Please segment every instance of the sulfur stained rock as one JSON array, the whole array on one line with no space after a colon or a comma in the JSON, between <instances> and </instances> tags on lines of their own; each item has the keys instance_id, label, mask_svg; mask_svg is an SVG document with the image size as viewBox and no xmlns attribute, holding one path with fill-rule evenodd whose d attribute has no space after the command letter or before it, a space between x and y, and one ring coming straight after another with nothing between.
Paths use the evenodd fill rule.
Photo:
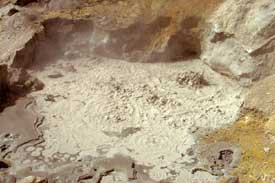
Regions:
<instances>
[{"instance_id":1,"label":"sulfur stained rock","mask_svg":"<svg viewBox=\"0 0 275 183\"><path fill-rule=\"evenodd\" d=\"M265 127L266 131L270 132L274 134L275 132L275 115L271 115L265 125ZM269 151L268 149L267 152Z\"/></svg>"},{"instance_id":2,"label":"sulfur stained rock","mask_svg":"<svg viewBox=\"0 0 275 183\"><path fill-rule=\"evenodd\" d=\"M261 113L257 113L254 111L250 111L242 116L236 123L231 126L220 129L210 133L203 137L201 142L204 144L210 144L213 142L221 143L219 142L226 142L232 144L238 144L241 150L240 159L239 164L233 169L231 169L230 175L238 176L239 182L252 182L256 180L260 183L270 182L269 179L275 176L274 169L274 151L275 147L272 141L273 136L269 129L266 128L266 124L268 123L268 120L272 120L272 117L266 116ZM268 147L269 149L269 153L266 153L264 149ZM261 171L259 171L259 167L261 167ZM264 161L265 166L262 166Z\"/></svg>"}]
</instances>

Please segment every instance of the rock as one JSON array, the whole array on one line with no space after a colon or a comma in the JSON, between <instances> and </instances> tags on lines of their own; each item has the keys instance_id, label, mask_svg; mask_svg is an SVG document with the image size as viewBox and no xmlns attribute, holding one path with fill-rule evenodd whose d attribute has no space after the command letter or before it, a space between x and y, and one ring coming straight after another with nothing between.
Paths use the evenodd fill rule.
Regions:
<instances>
[{"instance_id":1,"label":"rock","mask_svg":"<svg viewBox=\"0 0 275 183\"><path fill-rule=\"evenodd\" d=\"M129 6L125 3L101 3L108 7L96 11L91 7L83 12L75 12L77 19L68 14L57 14L34 22L22 12L11 11L12 16L2 22L3 36L0 41L0 47L8 47L4 50L0 50L0 62L12 64L12 67L28 67L35 63L42 63L47 57L46 61L64 54L74 58L80 55L87 55L91 52L106 57L123 59L129 61L158 62L186 60L200 58L214 70L220 73L237 79L244 78L255 80L262 78L274 73L275 39L275 16L273 12L275 6L273 2L269 0L251 2L250 0L239 1L235 0L226 0L209 16L202 14L197 15L192 12L187 15L178 14L174 17L170 15L175 10L164 9L156 19L151 18L147 21L139 17L143 10L138 6ZM53 0L45 2L50 10L68 9L82 7L82 3L78 1ZM197 8L202 8L202 12L212 10L213 1L206 2L207 7L195 3ZM24 6L37 0L13 0L14 4ZM111 10L119 8L121 15L116 14ZM126 18L120 19L126 11ZM68 52L68 44L72 51ZM97 4L102 1L92 1ZM82 39L88 36L92 39ZM92 21L86 17L93 17ZM220 4L214 2L215 6ZM22 32L27 33L22 36ZM175 6L174 9L180 8ZM256 19L250 17L257 17Z\"/></svg>"},{"instance_id":2,"label":"rock","mask_svg":"<svg viewBox=\"0 0 275 183\"><path fill-rule=\"evenodd\" d=\"M25 83L32 77L25 71L27 70L21 69L15 69L11 68L9 71L9 75L8 80L9 90L13 93L17 94L21 94L21 93L25 92L26 88Z\"/></svg>"},{"instance_id":3,"label":"rock","mask_svg":"<svg viewBox=\"0 0 275 183\"><path fill-rule=\"evenodd\" d=\"M64 76L62 75L64 74L58 73L60 72L56 72L54 73L53 73L47 76L50 78L55 79L56 79Z\"/></svg>"},{"instance_id":4,"label":"rock","mask_svg":"<svg viewBox=\"0 0 275 183\"><path fill-rule=\"evenodd\" d=\"M273 115L275 114L275 102L274 104L275 98L275 76L270 76L258 82L255 82L249 91L245 99L244 103L244 107L248 109L255 109L256 111L260 111L266 113L264 114Z\"/></svg>"},{"instance_id":5,"label":"rock","mask_svg":"<svg viewBox=\"0 0 275 183\"><path fill-rule=\"evenodd\" d=\"M167 38L159 45L152 48L148 50L148 46L152 44L155 40L154 36L170 26L172 19L169 17L158 17L157 19L147 24L140 22L133 23L133 24L126 28L114 30L105 30L105 36L100 40L101 44L96 43L98 45L95 49L95 53L105 57L118 58L125 59L129 61L156 62L174 61L185 60L192 58L198 58L201 53L200 37L200 33L195 33L190 30L197 27L198 27L201 20L198 18L192 17L188 17L182 21L177 32L167 36ZM121 39L123 35L128 35L122 39Z\"/></svg>"},{"instance_id":6,"label":"rock","mask_svg":"<svg viewBox=\"0 0 275 183\"><path fill-rule=\"evenodd\" d=\"M25 69L10 68L9 70L8 83L9 91L14 94L21 95L23 95L31 91L35 91L42 90L44 86L44 84L36 78L32 77L30 74L29 75Z\"/></svg>"},{"instance_id":7,"label":"rock","mask_svg":"<svg viewBox=\"0 0 275 183\"><path fill-rule=\"evenodd\" d=\"M265 125L265 130L268 132L270 132L274 134L275 132L275 115L273 115L275 114L271 115ZM264 149L265 152L270 152L270 148L266 149L267 150Z\"/></svg>"},{"instance_id":8,"label":"rock","mask_svg":"<svg viewBox=\"0 0 275 183\"><path fill-rule=\"evenodd\" d=\"M31 64L35 55L34 53L34 49L36 45L37 40L42 39L41 33L44 28L39 24L34 22L32 16L23 11L19 8L20 11L0 21L1 25L0 48L5 48L0 50L0 64L6 64L13 67L18 68L25 68Z\"/></svg>"},{"instance_id":9,"label":"rock","mask_svg":"<svg viewBox=\"0 0 275 183\"><path fill-rule=\"evenodd\" d=\"M193 173L196 173L198 171L204 171L208 172L213 175L218 176L222 176L224 175L234 168L240 163L241 156L241 152L240 147L228 143L220 142L221 143L206 144L197 146L195 150L196 157L198 158L201 166L192 170Z\"/></svg>"},{"instance_id":10,"label":"rock","mask_svg":"<svg viewBox=\"0 0 275 183\"><path fill-rule=\"evenodd\" d=\"M189 86L195 88L201 88L201 87L209 85L207 81L205 79L203 75L204 74L198 73L197 73L190 71L192 72L187 72L179 74L176 79L177 83L184 86Z\"/></svg>"},{"instance_id":11,"label":"rock","mask_svg":"<svg viewBox=\"0 0 275 183\"><path fill-rule=\"evenodd\" d=\"M271 150L269 147L265 147L264 150L265 153L269 153Z\"/></svg>"},{"instance_id":12,"label":"rock","mask_svg":"<svg viewBox=\"0 0 275 183\"><path fill-rule=\"evenodd\" d=\"M28 176L30 177L26 177L20 180L19 183L34 183L35 179L35 177L33 176Z\"/></svg>"},{"instance_id":13,"label":"rock","mask_svg":"<svg viewBox=\"0 0 275 183\"><path fill-rule=\"evenodd\" d=\"M47 179L46 178L31 176L27 176L29 177L26 177L20 180L18 183L48 183Z\"/></svg>"},{"instance_id":14,"label":"rock","mask_svg":"<svg viewBox=\"0 0 275 183\"><path fill-rule=\"evenodd\" d=\"M203 41L204 48L202 57L208 65L216 71L235 78L249 78L253 80L259 79L267 76L274 72L275 68L274 66L275 44L275 16L272 12L274 11L275 5L272 1L268 0L259 1L243 0L245 1L231 0L226 0L208 20L211 25L211 29L206 31Z\"/></svg>"},{"instance_id":15,"label":"rock","mask_svg":"<svg viewBox=\"0 0 275 183\"><path fill-rule=\"evenodd\" d=\"M232 177L228 178L229 179L225 182L228 183L240 183L239 178L237 177Z\"/></svg>"}]
</instances>

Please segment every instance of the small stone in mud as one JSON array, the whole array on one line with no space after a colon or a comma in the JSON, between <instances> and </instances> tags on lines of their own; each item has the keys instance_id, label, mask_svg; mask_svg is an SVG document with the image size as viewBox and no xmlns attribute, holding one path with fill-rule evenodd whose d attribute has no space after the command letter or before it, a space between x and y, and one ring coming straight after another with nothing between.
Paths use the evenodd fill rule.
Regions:
<instances>
[{"instance_id":1,"label":"small stone in mud","mask_svg":"<svg viewBox=\"0 0 275 183\"><path fill-rule=\"evenodd\" d=\"M193 156L194 154L194 150L191 148L189 148L186 150L186 154L189 156Z\"/></svg>"},{"instance_id":2,"label":"small stone in mud","mask_svg":"<svg viewBox=\"0 0 275 183\"><path fill-rule=\"evenodd\" d=\"M239 178L237 177L231 177L225 182L228 183L240 183Z\"/></svg>"},{"instance_id":3,"label":"small stone in mud","mask_svg":"<svg viewBox=\"0 0 275 183\"><path fill-rule=\"evenodd\" d=\"M189 128L189 132L193 134L197 132L199 129L199 127L193 126Z\"/></svg>"},{"instance_id":4,"label":"small stone in mud","mask_svg":"<svg viewBox=\"0 0 275 183\"><path fill-rule=\"evenodd\" d=\"M203 88L201 87L209 85L208 81L204 78L203 74L191 71L192 72L186 72L178 74L177 78L176 79L177 83L184 86L189 86L193 88Z\"/></svg>"},{"instance_id":5,"label":"small stone in mud","mask_svg":"<svg viewBox=\"0 0 275 183\"><path fill-rule=\"evenodd\" d=\"M50 78L55 79L63 77L63 74L62 74L58 72L54 73L51 74L47 76Z\"/></svg>"},{"instance_id":6,"label":"small stone in mud","mask_svg":"<svg viewBox=\"0 0 275 183\"><path fill-rule=\"evenodd\" d=\"M136 133L141 130L141 128L129 127L130 128L123 129L121 133L121 137L124 138Z\"/></svg>"},{"instance_id":7,"label":"small stone in mud","mask_svg":"<svg viewBox=\"0 0 275 183\"><path fill-rule=\"evenodd\" d=\"M220 151L220 154L218 159L223 161L225 164L230 165L230 164L233 160L233 153L234 153L233 151L228 149L229 150L224 150Z\"/></svg>"},{"instance_id":8,"label":"small stone in mud","mask_svg":"<svg viewBox=\"0 0 275 183\"><path fill-rule=\"evenodd\" d=\"M265 147L264 150L265 153L269 153L271 149L269 147Z\"/></svg>"},{"instance_id":9,"label":"small stone in mud","mask_svg":"<svg viewBox=\"0 0 275 183\"><path fill-rule=\"evenodd\" d=\"M50 94L46 96L45 101L54 102L56 101L55 98L56 97Z\"/></svg>"},{"instance_id":10,"label":"small stone in mud","mask_svg":"<svg viewBox=\"0 0 275 183\"><path fill-rule=\"evenodd\" d=\"M160 99L157 95L152 95L150 96L146 99L148 103L155 104L153 103L157 103L155 102Z\"/></svg>"}]
</instances>

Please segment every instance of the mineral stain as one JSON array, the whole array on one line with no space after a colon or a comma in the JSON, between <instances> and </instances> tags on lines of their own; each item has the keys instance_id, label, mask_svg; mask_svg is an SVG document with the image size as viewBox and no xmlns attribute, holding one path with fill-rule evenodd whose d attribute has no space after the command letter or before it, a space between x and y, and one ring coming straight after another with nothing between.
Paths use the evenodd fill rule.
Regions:
<instances>
[{"instance_id":1,"label":"mineral stain","mask_svg":"<svg viewBox=\"0 0 275 183\"><path fill-rule=\"evenodd\" d=\"M270 123L275 123L272 116L266 116L258 112L248 112L239 119L236 123L229 127L224 128L210 133L206 135L201 138L201 142L205 144L225 142L240 145L242 151L242 155L241 160L239 166L232 171L231 174L233 176L239 177L240 182L269 183L275 180L275 173L274 169L275 161L275 145L274 141L275 133L271 128L268 128ZM224 183L224 180L220 181Z\"/></svg>"}]
</instances>

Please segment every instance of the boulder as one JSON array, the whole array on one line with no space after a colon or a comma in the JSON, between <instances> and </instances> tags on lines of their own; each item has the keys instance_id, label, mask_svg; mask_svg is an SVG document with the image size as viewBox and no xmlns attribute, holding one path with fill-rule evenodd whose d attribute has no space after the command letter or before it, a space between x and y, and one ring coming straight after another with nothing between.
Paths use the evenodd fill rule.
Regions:
<instances>
[{"instance_id":1,"label":"boulder","mask_svg":"<svg viewBox=\"0 0 275 183\"><path fill-rule=\"evenodd\" d=\"M203 44L204 46L202 58L208 65L218 72L237 78L249 78L252 80L256 80L272 74L275 70L274 64L275 46L275 15L274 13L275 5L273 1L267 0L258 1L248 0L238 1L240 0L226 0L208 20L210 27L206 32L203 39Z\"/></svg>"}]
</instances>

